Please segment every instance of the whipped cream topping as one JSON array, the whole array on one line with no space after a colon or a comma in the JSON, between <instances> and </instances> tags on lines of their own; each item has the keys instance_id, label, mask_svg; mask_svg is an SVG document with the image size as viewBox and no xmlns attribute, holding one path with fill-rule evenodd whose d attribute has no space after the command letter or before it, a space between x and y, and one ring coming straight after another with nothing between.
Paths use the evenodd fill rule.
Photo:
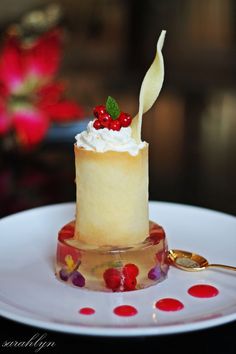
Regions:
<instances>
[{"instance_id":1,"label":"whipped cream topping","mask_svg":"<svg viewBox=\"0 0 236 354\"><path fill-rule=\"evenodd\" d=\"M76 135L75 139L77 140L76 145L85 149L88 150L100 152L113 151L123 152L127 152L134 156L138 154L139 150L145 147L147 143L143 142L137 143L132 137L132 132L131 127L122 127L119 131L115 131L105 128L96 130L93 126L93 120L88 123L87 129L79 134Z\"/></svg>"}]
</instances>

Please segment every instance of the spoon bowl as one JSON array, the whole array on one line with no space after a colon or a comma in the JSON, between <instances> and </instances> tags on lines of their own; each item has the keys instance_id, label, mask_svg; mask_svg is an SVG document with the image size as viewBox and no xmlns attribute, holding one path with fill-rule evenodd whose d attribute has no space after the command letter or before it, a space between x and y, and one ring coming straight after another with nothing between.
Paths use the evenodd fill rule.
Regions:
<instances>
[{"instance_id":1,"label":"spoon bowl","mask_svg":"<svg viewBox=\"0 0 236 354\"><path fill-rule=\"evenodd\" d=\"M183 250L172 249L168 251L168 256L167 256L170 263L171 264L180 269L187 271L194 272L203 270L210 267L224 268L224 269L236 271L236 267L220 264L209 264L209 263L204 257L192 252L183 251Z\"/></svg>"}]
</instances>

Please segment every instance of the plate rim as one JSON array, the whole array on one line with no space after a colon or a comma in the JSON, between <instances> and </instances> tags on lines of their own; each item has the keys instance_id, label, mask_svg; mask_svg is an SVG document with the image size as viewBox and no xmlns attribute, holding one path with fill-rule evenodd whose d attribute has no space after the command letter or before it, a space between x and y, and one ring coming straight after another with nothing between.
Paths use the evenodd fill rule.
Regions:
<instances>
[{"instance_id":1,"label":"plate rim","mask_svg":"<svg viewBox=\"0 0 236 354\"><path fill-rule=\"evenodd\" d=\"M149 200L149 208L151 204L152 205L163 205L170 206L183 207L205 211L212 213L216 213L222 215L222 216L231 217L236 220L236 215L228 213L218 210L200 206L198 205L175 202L171 202L162 200ZM7 215L4 216L0 218L0 222L8 218L14 217L21 214L26 213L40 209L55 207L71 206L75 206L77 202L73 201L69 201L67 202L55 203L38 206L28 209L23 210Z\"/></svg>"}]
</instances>

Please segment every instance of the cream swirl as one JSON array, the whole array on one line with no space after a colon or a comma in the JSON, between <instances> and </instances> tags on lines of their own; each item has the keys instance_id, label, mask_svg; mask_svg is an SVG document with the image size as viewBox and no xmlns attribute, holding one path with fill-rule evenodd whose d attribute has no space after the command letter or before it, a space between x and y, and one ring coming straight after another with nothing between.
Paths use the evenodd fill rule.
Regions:
<instances>
[{"instance_id":1,"label":"cream swirl","mask_svg":"<svg viewBox=\"0 0 236 354\"><path fill-rule=\"evenodd\" d=\"M100 152L113 151L123 152L127 152L131 155L134 156L138 154L139 150L145 147L147 143L143 142L137 143L133 137L132 139L132 132L131 127L120 128L120 131L116 131L107 129L108 128L98 129L98 130L93 127L93 120L88 123L87 129L79 134L76 135L76 145L85 149L88 150Z\"/></svg>"}]
</instances>

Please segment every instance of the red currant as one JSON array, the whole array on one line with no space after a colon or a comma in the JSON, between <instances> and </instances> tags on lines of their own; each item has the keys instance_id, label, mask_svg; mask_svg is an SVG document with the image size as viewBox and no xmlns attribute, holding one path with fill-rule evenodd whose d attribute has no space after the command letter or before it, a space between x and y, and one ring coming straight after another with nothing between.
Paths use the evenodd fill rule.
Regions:
<instances>
[{"instance_id":1,"label":"red currant","mask_svg":"<svg viewBox=\"0 0 236 354\"><path fill-rule=\"evenodd\" d=\"M125 278L124 283L124 290L127 291L135 290L137 283L137 282L136 278Z\"/></svg>"},{"instance_id":2,"label":"red currant","mask_svg":"<svg viewBox=\"0 0 236 354\"><path fill-rule=\"evenodd\" d=\"M120 288L121 280L121 276L120 271L114 268L109 268L104 272L103 277L105 281L107 288L111 289L114 291L118 290L119 286Z\"/></svg>"},{"instance_id":3,"label":"red currant","mask_svg":"<svg viewBox=\"0 0 236 354\"><path fill-rule=\"evenodd\" d=\"M93 124L93 127L97 130L102 129L100 128L104 128L103 127L101 123L98 119L96 119Z\"/></svg>"},{"instance_id":4,"label":"red currant","mask_svg":"<svg viewBox=\"0 0 236 354\"><path fill-rule=\"evenodd\" d=\"M126 264L123 269L123 272L124 276L128 278L129 277L133 278L134 276L134 278L138 276L139 272L139 271L138 267L134 264Z\"/></svg>"},{"instance_id":5,"label":"red currant","mask_svg":"<svg viewBox=\"0 0 236 354\"><path fill-rule=\"evenodd\" d=\"M102 126L107 128L109 127L112 120L111 116L107 113L103 113L101 114L100 114L98 118Z\"/></svg>"},{"instance_id":6,"label":"red currant","mask_svg":"<svg viewBox=\"0 0 236 354\"><path fill-rule=\"evenodd\" d=\"M93 113L96 118L98 118L100 114L106 113L106 109L104 105L98 105L100 106L96 106L93 110Z\"/></svg>"},{"instance_id":7,"label":"red currant","mask_svg":"<svg viewBox=\"0 0 236 354\"><path fill-rule=\"evenodd\" d=\"M109 126L110 129L115 131L119 131L121 129L121 125L119 121L120 120L115 120L111 121L111 122Z\"/></svg>"},{"instance_id":8,"label":"red currant","mask_svg":"<svg viewBox=\"0 0 236 354\"><path fill-rule=\"evenodd\" d=\"M132 121L132 119L130 115L126 113L122 112L119 117L119 120L122 127L126 127L130 126L130 125Z\"/></svg>"},{"instance_id":9,"label":"red currant","mask_svg":"<svg viewBox=\"0 0 236 354\"><path fill-rule=\"evenodd\" d=\"M165 259L165 252L163 251L159 251L161 252L156 253L156 259L160 262L164 261L162 260Z\"/></svg>"}]
</instances>

